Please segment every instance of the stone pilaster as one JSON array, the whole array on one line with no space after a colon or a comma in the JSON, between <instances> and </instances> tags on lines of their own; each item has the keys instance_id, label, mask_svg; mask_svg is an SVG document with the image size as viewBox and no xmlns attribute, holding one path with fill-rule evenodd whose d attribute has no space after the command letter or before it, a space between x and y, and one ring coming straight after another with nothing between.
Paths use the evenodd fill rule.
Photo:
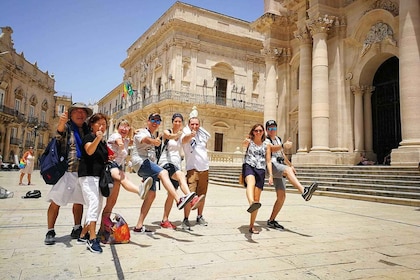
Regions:
<instances>
[{"instance_id":1,"label":"stone pilaster","mask_svg":"<svg viewBox=\"0 0 420 280\"><path fill-rule=\"evenodd\" d=\"M418 41L418 37L420 33L420 2L416 0L399 1L400 8L399 15L399 60L400 82L400 96L401 118L402 140L398 149L393 150L391 156L391 165L402 165L417 166L420 161L420 128L419 130L420 116L418 110L420 102L420 96L419 92L420 86L420 81L419 77L420 69L420 45Z\"/></svg>"},{"instance_id":2,"label":"stone pilaster","mask_svg":"<svg viewBox=\"0 0 420 280\"><path fill-rule=\"evenodd\" d=\"M364 101L364 148L367 153L373 152L373 137L372 116L372 107L371 100L372 94L374 90L374 87L370 86L365 86L364 89L364 95L363 93Z\"/></svg>"},{"instance_id":3,"label":"stone pilaster","mask_svg":"<svg viewBox=\"0 0 420 280\"><path fill-rule=\"evenodd\" d=\"M267 48L267 47L262 50L262 54L265 55L266 75L265 89L264 108L264 122L270 119L277 119L277 107L278 103L277 88L277 60L281 53L282 49L272 48Z\"/></svg>"},{"instance_id":4,"label":"stone pilaster","mask_svg":"<svg viewBox=\"0 0 420 280\"><path fill-rule=\"evenodd\" d=\"M299 50L300 48L299 85L299 94L298 98L299 106L298 122L299 128L299 146L297 152L300 153L308 153L312 145L311 138L312 140L312 130L311 109L312 77L311 65L312 57L312 40L306 26L298 32L295 32L295 36L300 42Z\"/></svg>"},{"instance_id":5,"label":"stone pilaster","mask_svg":"<svg viewBox=\"0 0 420 280\"><path fill-rule=\"evenodd\" d=\"M313 144L311 151L329 151L329 97L328 74L328 56L327 43L328 31L333 22L333 17L325 15L310 19L307 21L307 25L313 37L313 48L312 71L312 146Z\"/></svg>"},{"instance_id":6,"label":"stone pilaster","mask_svg":"<svg viewBox=\"0 0 420 280\"><path fill-rule=\"evenodd\" d=\"M353 86L352 85L351 90L354 95L354 139L355 151L364 151L364 125L363 120L364 122L363 105L363 89L357 86Z\"/></svg>"}]
</instances>

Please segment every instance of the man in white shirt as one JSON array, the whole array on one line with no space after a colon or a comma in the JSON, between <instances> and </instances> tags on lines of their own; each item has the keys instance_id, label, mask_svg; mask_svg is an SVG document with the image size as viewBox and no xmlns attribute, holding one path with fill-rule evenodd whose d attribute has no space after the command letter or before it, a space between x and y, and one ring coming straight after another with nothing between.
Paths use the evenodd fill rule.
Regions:
<instances>
[{"instance_id":1,"label":"man in white shirt","mask_svg":"<svg viewBox=\"0 0 420 280\"><path fill-rule=\"evenodd\" d=\"M186 162L187 177L187 181L191 192L195 192L199 196L207 194L209 173L209 163L206 145L211 135L206 130L200 127L200 122L198 118L193 116L189 119L188 126L183 129L183 133L180 140L181 140L182 145ZM197 209L197 213L196 224L207 226L208 224L202 216L205 203L205 197ZM191 230L188 218L190 213L190 205L186 206L185 216L182 225L182 229Z\"/></svg>"},{"instance_id":2,"label":"man in white shirt","mask_svg":"<svg viewBox=\"0 0 420 280\"><path fill-rule=\"evenodd\" d=\"M154 232L146 228L143 223L147 215L156 196L156 182L158 178L168 192L176 201L178 209L180 210L192 200L195 195L196 194L192 192L183 197L179 197L170 179L168 171L156 164L156 150L161 144L161 140L157 137L154 136L161 122L160 114L154 113L149 116L146 128L139 129L134 136L135 149L133 149L133 153L131 158L132 166L139 176L144 178L151 177L153 178L153 184L150 190L147 194L142 205L139 218L136 227L133 229L135 232L153 234Z\"/></svg>"}]
</instances>

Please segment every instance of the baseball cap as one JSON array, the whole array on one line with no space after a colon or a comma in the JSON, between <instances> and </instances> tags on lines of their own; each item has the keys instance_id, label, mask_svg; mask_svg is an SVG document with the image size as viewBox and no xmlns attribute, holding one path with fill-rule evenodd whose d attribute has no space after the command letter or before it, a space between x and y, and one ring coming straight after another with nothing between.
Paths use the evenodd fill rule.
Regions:
<instances>
[{"instance_id":1,"label":"baseball cap","mask_svg":"<svg viewBox=\"0 0 420 280\"><path fill-rule=\"evenodd\" d=\"M160 121L162 120L160 115L157 113L153 113L149 115L148 120L153 120L151 119L156 120L160 120Z\"/></svg>"},{"instance_id":2,"label":"baseball cap","mask_svg":"<svg viewBox=\"0 0 420 280\"><path fill-rule=\"evenodd\" d=\"M275 120L268 120L265 125L266 129L270 126L277 126L277 124Z\"/></svg>"}]
</instances>

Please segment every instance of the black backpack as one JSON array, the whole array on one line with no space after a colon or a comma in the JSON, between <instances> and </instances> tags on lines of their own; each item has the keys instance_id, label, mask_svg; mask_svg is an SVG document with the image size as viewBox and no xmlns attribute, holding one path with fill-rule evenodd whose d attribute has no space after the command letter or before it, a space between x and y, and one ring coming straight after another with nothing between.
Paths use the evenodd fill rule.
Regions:
<instances>
[{"instance_id":1,"label":"black backpack","mask_svg":"<svg viewBox=\"0 0 420 280\"><path fill-rule=\"evenodd\" d=\"M22 196L22 198L40 198L41 196L41 191L39 190L30 190L32 191L28 191L25 196Z\"/></svg>"},{"instance_id":2,"label":"black backpack","mask_svg":"<svg viewBox=\"0 0 420 280\"><path fill-rule=\"evenodd\" d=\"M67 154L61 154L60 143L54 136L51 140L41 156L39 160L40 171L41 175L44 180L46 184L53 185L57 183L58 181L64 174L68 170Z\"/></svg>"}]
</instances>

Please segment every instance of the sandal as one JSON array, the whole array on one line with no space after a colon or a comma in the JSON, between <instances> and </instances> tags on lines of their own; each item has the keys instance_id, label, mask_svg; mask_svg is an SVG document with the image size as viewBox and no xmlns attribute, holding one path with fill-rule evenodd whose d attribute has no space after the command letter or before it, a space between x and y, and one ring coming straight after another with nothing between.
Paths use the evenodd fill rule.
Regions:
<instances>
[{"instance_id":1,"label":"sandal","mask_svg":"<svg viewBox=\"0 0 420 280\"><path fill-rule=\"evenodd\" d=\"M253 202L249 207L247 210L247 212L251 213L257 210L261 207L261 203L257 202Z\"/></svg>"},{"instance_id":2,"label":"sandal","mask_svg":"<svg viewBox=\"0 0 420 280\"><path fill-rule=\"evenodd\" d=\"M250 228L249 231L249 233L254 234L259 234L259 231L254 228Z\"/></svg>"}]
</instances>

